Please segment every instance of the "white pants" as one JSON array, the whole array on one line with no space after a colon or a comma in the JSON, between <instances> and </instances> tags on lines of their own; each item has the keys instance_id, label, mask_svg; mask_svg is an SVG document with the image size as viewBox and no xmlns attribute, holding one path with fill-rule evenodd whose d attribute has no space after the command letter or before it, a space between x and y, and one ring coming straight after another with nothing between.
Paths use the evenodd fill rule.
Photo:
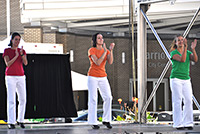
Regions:
<instances>
[{"instance_id":1,"label":"white pants","mask_svg":"<svg viewBox=\"0 0 200 134\"><path fill-rule=\"evenodd\" d=\"M7 118L8 124L15 124L16 122L16 94L17 92L19 104L18 107L18 117L17 121L20 122L24 122L25 111L26 107L26 87L25 76L5 76L5 81L7 89Z\"/></svg>"},{"instance_id":2,"label":"white pants","mask_svg":"<svg viewBox=\"0 0 200 134\"><path fill-rule=\"evenodd\" d=\"M96 77L88 76L88 94L89 92L88 101L88 124L97 125L97 104L98 94L97 90L99 89L101 95L103 99L103 114L102 121L109 122L110 122L112 117L111 116L112 98L110 86L108 81L107 77Z\"/></svg>"},{"instance_id":3,"label":"white pants","mask_svg":"<svg viewBox=\"0 0 200 134\"><path fill-rule=\"evenodd\" d=\"M172 99L173 117L173 126L174 128L181 127L186 127L193 126L193 109L192 92L192 88L190 80L183 80L175 78L171 79L170 78L170 83L172 94ZM182 102L184 103L183 110L182 109Z\"/></svg>"}]
</instances>

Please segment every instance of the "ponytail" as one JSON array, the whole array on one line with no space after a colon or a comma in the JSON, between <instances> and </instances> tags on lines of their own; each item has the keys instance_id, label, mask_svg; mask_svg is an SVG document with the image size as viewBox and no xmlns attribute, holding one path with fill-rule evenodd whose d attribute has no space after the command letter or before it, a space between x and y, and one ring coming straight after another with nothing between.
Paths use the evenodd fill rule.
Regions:
<instances>
[{"instance_id":1,"label":"ponytail","mask_svg":"<svg viewBox=\"0 0 200 134\"><path fill-rule=\"evenodd\" d=\"M170 52L175 50L176 48L177 50L177 46L176 43L177 37L175 37L170 46Z\"/></svg>"},{"instance_id":2,"label":"ponytail","mask_svg":"<svg viewBox=\"0 0 200 134\"><path fill-rule=\"evenodd\" d=\"M170 46L170 52L175 50L176 48L177 50L177 44L176 46L177 40L177 39L179 36L183 36L179 34L177 35L176 35Z\"/></svg>"},{"instance_id":3,"label":"ponytail","mask_svg":"<svg viewBox=\"0 0 200 134\"><path fill-rule=\"evenodd\" d=\"M9 41L11 42L7 45L10 46L12 47L12 40Z\"/></svg>"}]
</instances>

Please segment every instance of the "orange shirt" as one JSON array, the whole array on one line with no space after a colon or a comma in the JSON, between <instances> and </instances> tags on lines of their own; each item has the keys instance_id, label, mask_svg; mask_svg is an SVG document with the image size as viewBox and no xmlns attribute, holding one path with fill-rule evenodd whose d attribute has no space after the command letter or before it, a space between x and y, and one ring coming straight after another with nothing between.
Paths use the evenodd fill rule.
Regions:
<instances>
[{"instance_id":1,"label":"orange shirt","mask_svg":"<svg viewBox=\"0 0 200 134\"><path fill-rule=\"evenodd\" d=\"M99 50L94 47L90 48L88 51L88 55L90 62L90 67L88 72L88 76L101 77L106 77L107 75L105 69L105 67L107 59L108 54L110 54L110 52L111 51L107 50L107 53L104 59L100 65L99 66L94 63L91 57L91 55L95 55L98 59L103 55L104 51L104 49Z\"/></svg>"}]
</instances>

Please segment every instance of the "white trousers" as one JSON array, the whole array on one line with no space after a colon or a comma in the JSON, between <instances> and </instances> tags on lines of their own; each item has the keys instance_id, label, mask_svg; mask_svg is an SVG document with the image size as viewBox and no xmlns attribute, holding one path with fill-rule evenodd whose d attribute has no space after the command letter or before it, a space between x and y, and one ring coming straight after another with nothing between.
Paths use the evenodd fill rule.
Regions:
<instances>
[{"instance_id":1,"label":"white trousers","mask_svg":"<svg viewBox=\"0 0 200 134\"><path fill-rule=\"evenodd\" d=\"M20 122L24 122L25 111L26 107L26 87L25 76L5 76L5 81L7 89L7 120L8 124L15 124L16 122L16 94L17 92L19 104L18 107L18 117L17 121Z\"/></svg>"},{"instance_id":2,"label":"white trousers","mask_svg":"<svg viewBox=\"0 0 200 134\"><path fill-rule=\"evenodd\" d=\"M98 92L98 88L101 96L102 96L103 100L103 114L102 121L109 122L111 121L112 115L111 111L112 107L112 98L110 86L108 81L107 77L96 77L88 76L88 94L89 92L88 101L88 124L96 125L98 124L97 119L97 107Z\"/></svg>"},{"instance_id":3,"label":"white trousers","mask_svg":"<svg viewBox=\"0 0 200 134\"><path fill-rule=\"evenodd\" d=\"M173 126L174 128L181 127L186 127L193 126L193 109L192 92L192 88L191 81L189 80L183 80L175 78L171 79L170 80L170 85L172 93L172 99L173 117ZM184 104L183 109L182 106L182 101Z\"/></svg>"}]
</instances>

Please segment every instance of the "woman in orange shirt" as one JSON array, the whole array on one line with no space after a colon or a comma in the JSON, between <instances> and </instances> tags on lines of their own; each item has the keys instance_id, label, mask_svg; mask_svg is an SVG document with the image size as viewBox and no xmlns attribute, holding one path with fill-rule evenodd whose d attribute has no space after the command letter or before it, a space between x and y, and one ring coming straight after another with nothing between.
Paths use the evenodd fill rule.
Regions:
<instances>
[{"instance_id":1,"label":"woman in orange shirt","mask_svg":"<svg viewBox=\"0 0 200 134\"><path fill-rule=\"evenodd\" d=\"M103 117L102 122L107 128L111 129L112 127L110 123L110 122L112 118L111 111L112 102L112 98L110 86L108 81L107 76L105 69L106 61L110 64L114 63L113 62L113 51L115 44L111 42L110 47L109 46L110 52L106 47L102 34L98 33L92 36L93 47L88 50L88 55L90 62L90 67L88 73L88 91L89 95L88 99L88 123L91 124L93 129L99 129L100 127L98 126L97 119L97 99L98 95L97 92L98 88L103 100Z\"/></svg>"}]
</instances>

